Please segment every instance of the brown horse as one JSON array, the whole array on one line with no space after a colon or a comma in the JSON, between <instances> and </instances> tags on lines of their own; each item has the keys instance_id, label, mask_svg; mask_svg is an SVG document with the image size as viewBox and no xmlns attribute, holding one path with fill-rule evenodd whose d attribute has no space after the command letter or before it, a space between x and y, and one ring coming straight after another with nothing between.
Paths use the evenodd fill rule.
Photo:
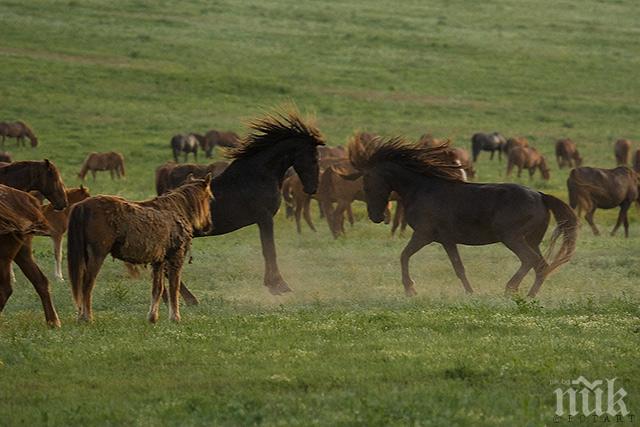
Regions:
<instances>
[{"instance_id":1,"label":"brown horse","mask_svg":"<svg viewBox=\"0 0 640 427\"><path fill-rule=\"evenodd\" d=\"M638 175L629 168L623 166L613 169L604 169L588 167L580 167L572 170L567 181L570 204L572 208L577 209L578 215L584 210L586 211L585 218L593 231L594 235L599 235L599 231L593 219L596 208L611 209L619 206L620 210L616 224L611 233L612 237L622 223L624 225L625 237L628 237L628 211L633 201L638 201L639 191Z\"/></svg>"},{"instance_id":2,"label":"brown horse","mask_svg":"<svg viewBox=\"0 0 640 427\"><path fill-rule=\"evenodd\" d=\"M117 152L107 152L101 153L93 152L87 155L78 176L83 182L88 171L90 171L95 182L97 171L109 171L110 173L111 179L114 179L114 172L118 179L125 176L124 156Z\"/></svg>"},{"instance_id":3,"label":"brown horse","mask_svg":"<svg viewBox=\"0 0 640 427\"><path fill-rule=\"evenodd\" d=\"M616 164L619 166L623 166L628 165L630 161L631 149L631 141L624 139L620 139L615 142L614 147L614 153L616 160Z\"/></svg>"},{"instance_id":4,"label":"brown horse","mask_svg":"<svg viewBox=\"0 0 640 427\"><path fill-rule=\"evenodd\" d=\"M55 210L51 204L47 205L42 208L45 217L50 227L50 235L52 239L55 257L55 276L57 280L63 281L62 264L62 243L63 237L67 230L68 220L69 214L72 206L90 196L88 189L81 185L79 188L66 189L66 194L68 202L68 206L62 210Z\"/></svg>"},{"instance_id":5,"label":"brown horse","mask_svg":"<svg viewBox=\"0 0 640 427\"><path fill-rule=\"evenodd\" d=\"M454 163L458 162L461 166L462 171L464 171L466 176L463 180L472 179L475 177L475 169L473 163L467 150L458 147L454 147L449 149L450 155Z\"/></svg>"},{"instance_id":6,"label":"brown horse","mask_svg":"<svg viewBox=\"0 0 640 427\"><path fill-rule=\"evenodd\" d=\"M502 150L507 156L513 147L529 147L529 143L527 139L523 137L514 137L512 138L508 138L504 144L502 146Z\"/></svg>"},{"instance_id":7,"label":"brown horse","mask_svg":"<svg viewBox=\"0 0 640 427\"><path fill-rule=\"evenodd\" d=\"M11 275L11 263L15 262L34 287L42 302L47 323L53 327L60 327L60 322L51 298L48 281L32 257L31 243L33 235L49 235L49 226L40 209L40 203L32 196L27 193L4 185L0 185L0 312L2 312L12 292Z\"/></svg>"},{"instance_id":8,"label":"brown horse","mask_svg":"<svg viewBox=\"0 0 640 427\"><path fill-rule=\"evenodd\" d=\"M157 195L163 194L182 185L186 182L188 176L192 174L194 178L204 178L209 172L214 179L219 175L228 167L229 163L225 161L218 161L207 165L190 163L180 164L172 162L165 163L156 169L155 182Z\"/></svg>"},{"instance_id":9,"label":"brown horse","mask_svg":"<svg viewBox=\"0 0 640 427\"><path fill-rule=\"evenodd\" d=\"M37 190L49 200L55 209L64 209L68 204L64 186L58 170L47 158L43 161L21 161L8 164L0 164L0 183L26 192Z\"/></svg>"},{"instance_id":10,"label":"brown horse","mask_svg":"<svg viewBox=\"0 0 640 427\"><path fill-rule=\"evenodd\" d=\"M0 162L3 163L11 163L12 161L12 157L10 153L6 152L0 152Z\"/></svg>"},{"instance_id":11,"label":"brown horse","mask_svg":"<svg viewBox=\"0 0 640 427\"><path fill-rule=\"evenodd\" d=\"M224 148L229 148L233 149L238 148L241 144L241 139L235 132L225 131L209 130L204 136L203 140L199 140L201 149L205 152L207 158L211 158L213 149L217 146Z\"/></svg>"},{"instance_id":12,"label":"brown horse","mask_svg":"<svg viewBox=\"0 0 640 427\"><path fill-rule=\"evenodd\" d=\"M17 146L25 146L25 137L29 139L32 147L36 147L38 144L38 139L28 125L22 121L10 122L12 123L4 122L0 122L0 136L2 137L1 146L4 147L5 138L9 137L17 139Z\"/></svg>"},{"instance_id":13,"label":"brown horse","mask_svg":"<svg viewBox=\"0 0 640 427\"><path fill-rule=\"evenodd\" d=\"M421 248L434 241L443 245L457 274L468 294L472 292L456 245L485 245L501 242L517 255L523 264L507 284L507 291L515 291L528 271L533 268L536 274L535 281L529 293L530 298L535 296L546 277L555 269L569 260L574 253L577 236L577 219L570 207L557 198L514 184L474 184L461 181L457 165L451 163L446 152L447 147L421 148L397 138L389 140L381 140L365 145L350 145L349 150L350 160L364 180L364 188L369 218L376 223L382 222L391 191L397 191L404 206L406 218L414 233L401 255L402 279L407 295L414 295L416 291L408 270L409 258ZM552 246L562 234L564 243L549 264L540 252L539 246L548 227L551 210L559 225L550 239Z\"/></svg>"},{"instance_id":14,"label":"brown horse","mask_svg":"<svg viewBox=\"0 0 640 427\"><path fill-rule=\"evenodd\" d=\"M517 177L521 176L522 169L528 169L530 178L532 178L536 170L539 170L541 175L544 180L549 180L550 176L548 167L545 158L534 148L517 146L511 148L508 155L507 173L506 171L507 178L510 175L514 166L518 168Z\"/></svg>"},{"instance_id":15,"label":"brown horse","mask_svg":"<svg viewBox=\"0 0 640 427\"><path fill-rule=\"evenodd\" d=\"M142 202L131 202L116 196L103 196L91 197L75 205L69 218L68 253L69 275L71 280L74 299L79 312L79 320L92 320L91 295L97 275L107 255L135 264L151 264L153 269L153 279L152 300L148 318L154 324L158 318L159 301L163 291L163 280L166 272L169 279L170 318L174 321L180 321L178 294L180 286L180 278L185 256L189 249L194 231L207 232L211 226L210 203L212 196L210 188L211 176L207 175L203 180L192 179L181 187L164 195Z\"/></svg>"},{"instance_id":16,"label":"brown horse","mask_svg":"<svg viewBox=\"0 0 640 427\"><path fill-rule=\"evenodd\" d=\"M582 158L577 150L575 142L568 138L557 141L555 147L555 153L559 168L561 169L565 166L568 166L570 168L577 167L581 166L582 162Z\"/></svg>"}]
</instances>

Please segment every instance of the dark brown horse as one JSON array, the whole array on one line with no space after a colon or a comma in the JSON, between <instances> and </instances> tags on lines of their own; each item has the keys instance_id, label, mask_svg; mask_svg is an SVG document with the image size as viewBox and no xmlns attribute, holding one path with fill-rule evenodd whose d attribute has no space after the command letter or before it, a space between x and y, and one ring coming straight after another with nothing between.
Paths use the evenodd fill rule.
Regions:
<instances>
[{"instance_id":1,"label":"dark brown horse","mask_svg":"<svg viewBox=\"0 0 640 427\"><path fill-rule=\"evenodd\" d=\"M624 223L625 237L628 237L628 211L633 201L638 201L639 191L638 175L629 168L623 166L613 169L604 169L588 167L580 167L572 170L567 181L570 203L571 207L577 210L579 216L582 210L586 211L585 218L596 236L600 233L593 220L596 208L609 209L620 207L618 218L611 235L615 234L620 225Z\"/></svg>"},{"instance_id":2,"label":"dark brown horse","mask_svg":"<svg viewBox=\"0 0 640 427\"><path fill-rule=\"evenodd\" d=\"M25 146L25 138L28 138L32 147L36 147L38 144L38 139L28 125L20 120L15 122L0 122L0 135L2 138L0 146L4 147L5 138L9 137L17 139L18 146Z\"/></svg>"},{"instance_id":3,"label":"dark brown horse","mask_svg":"<svg viewBox=\"0 0 640 427\"><path fill-rule=\"evenodd\" d=\"M188 161L187 160L188 153L193 153L195 161L197 161L198 139L192 134L185 135L181 134L178 134L173 136L170 142L170 147L171 147L173 156L176 163L179 161L178 157L181 152L184 156L184 162Z\"/></svg>"},{"instance_id":4,"label":"dark brown horse","mask_svg":"<svg viewBox=\"0 0 640 427\"><path fill-rule=\"evenodd\" d=\"M258 224L265 263L264 284L272 294L278 295L291 290L282 277L277 265L273 229L273 217L279 208L281 199L281 186L288 169L292 167L301 179L306 193L311 194L317 191L319 171L317 145L325 145L321 135L316 127L304 121L296 111L265 116L252 122L250 126L252 132L246 136L240 147L230 153L231 157L235 159L221 175L213 179L211 186L215 198L211 204L213 227L212 235L226 234L252 224Z\"/></svg>"},{"instance_id":5,"label":"dark brown horse","mask_svg":"<svg viewBox=\"0 0 640 427\"><path fill-rule=\"evenodd\" d=\"M565 166L568 166L570 168L577 167L581 166L582 162L582 158L579 153L576 146L575 142L568 138L556 141L555 152L559 168L561 169Z\"/></svg>"},{"instance_id":6,"label":"dark brown horse","mask_svg":"<svg viewBox=\"0 0 640 427\"><path fill-rule=\"evenodd\" d=\"M221 174L228 166L230 162L222 161L217 161L208 165L196 164L192 163L180 164L169 162L161 166L156 169L156 178L155 182L157 195L163 194L172 189L179 187L185 183L189 175L193 175L194 178L203 178L210 173L213 179Z\"/></svg>"},{"instance_id":7,"label":"dark brown horse","mask_svg":"<svg viewBox=\"0 0 640 427\"><path fill-rule=\"evenodd\" d=\"M21 161L8 164L0 164L0 183L26 192L37 190L49 200L55 209L63 209L68 206L64 185L61 179L58 169L47 158L43 161Z\"/></svg>"},{"instance_id":8,"label":"dark brown horse","mask_svg":"<svg viewBox=\"0 0 640 427\"><path fill-rule=\"evenodd\" d=\"M69 219L68 242L68 265L74 300L79 311L79 320L92 320L91 296L96 277L106 256L110 254L115 258L134 264L151 264L153 269L152 300L148 318L154 324L158 318L159 301L164 288L163 280L166 273L169 279L170 318L174 321L180 321L178 294L180 287L180 278L185 256L189 249L194 231L207 232L211 226L210 202L212 195L210 189L211 178L208 174L204 180L191 180L179 188L164 195L142 202L131 202L116 196L100 196L88 198L74 206Z\"/></svg>"},{"instance_id":9,"label":"dark brown horse","mask_svg":"<svg viewBox=\"0 0 640 427\"><path fill-rule=\"evenodd\" d=\"M53 327L60 327L60 322L51 298L48 281L32 257L31 243L33 235L49 235L49 226L40 209L40 203L32 196L27 193L4 185L0 185L0 313L3 309L12 293L11 276L11 263L15 262L34 287L42 302L47 323Z\"/></svg>"},{"instance_id":10,"label":"dark brown horse","mask_svg":"<svg viewBox=\"0 0 640 427\"><path fill-rule=\"evenodd\" d=\"M529 293L530 298L535 296L546 277L557 267L567 262L574 253L577 235L577 219L570 207L557 198L514 184L484 184L466 183L460 180L459 165L452 164L446 152L447 146L423 148L408 144L401 139L377 140L369 145L350 145L349 150L351 162L364 178L364 188L369 218L376 223L382 222L391 191L397 191L404 206L406 218L414 233L401 255L402 279L407 296L416 293L408 268L410 257L425 245L435 241L444 247L460 280L468 293L472 292L456 245L484 245L501 242L517 255L522 265L507 284L507 291L515 291L528 271L533 268L536 274L535 281ZM550 210L559 223L551 239L552 246L561 234L564 242L555 257L548 263L540 252L539 246L549 224Z\"/></svg>"},{"instance_id":11,"label":"dark brown horse","mask_svg":"<svg viewBox=\"0 0 640 427\"><path fill-rule=\"evenodd\" d=\"M62 241L67 229L69 214L72 206L90 196L88 189L82 185L78 188L67 189L66 194L68 202L68 206L62 210L55 210L51 204L47 205L42 208L45 217L50 227L50 235L53 242L54 251L55 273L56 280L64 281L62 270Z\"/></svg>"},{"instance_id":12,"label":"dark brown horse","mask_svg":"<svg viewBox=\"0 0 640 427\"><path fill-rule=\"evenodd\" d=\"M614 153L616 160L616 164L619 166L624 166L628 165L630 161L631 149L631 141L624 139L620 139L615 142L614 147Z\"/></svg>"},{"instance_id":13,"label":"dark brown horse","mask_svg":"<svg viewBox=\"0 0 640 427\"><path fill-rule=\"evenodd\" d=\"M528 169L530 178L532 178L536 170L539 170L541 175L544 180L549 180L550 176L548 167L545 159L535 148L516 146L510 149L508 156L507 172L506 173L507 177L510 175L514 166L518 168L517 177L521 176L522 169Z\"/></svg>"},{"instance_id":14,"label":"dark brown horse","mask_svg":"<svg viewBox=\"0 0 640 427\"><path fill-rule=\"evenodd\" d=\"M118 179L125 176L124 156L120 153L111 151L102 153L93 152L88 154L84 161L78 176L84 182L87 172L91 172L94 181L96 180L96 171L109 171L112 181L114 178L114 173Z\"/></svg>"},{"instance_id":15,"label":"dark brown horse","mask_svg":"<svg viewBox=\"0 0 640 427\"><path fill-rule=\"evenodd\" d=\"M498 158L501 160L502 151L506 142L504 136L497 132L491 133L476 133L471 138L471 149L473 157L473 162L477 162L477 159L481 151L487 151L491 153L490 160L492 160L495 152L498 152Z\"/></svg>"}]
</instances>

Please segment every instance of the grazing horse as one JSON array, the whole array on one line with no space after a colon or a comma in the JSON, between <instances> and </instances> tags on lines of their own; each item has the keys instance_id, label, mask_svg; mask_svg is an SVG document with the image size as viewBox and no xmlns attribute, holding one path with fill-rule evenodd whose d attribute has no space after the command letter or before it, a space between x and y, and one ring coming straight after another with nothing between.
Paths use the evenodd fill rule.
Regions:
<instances>
[{"instance_id":1,"label":"grazing horse","mask_svg":"<svg viewBox=\"0 0 640 427\"><path fill-rule=\"evenodd\" d=\"M209 231L211 225L210 202L212 196L210 188L211 176L207 175L203 180L192 179L181 187L164 195L142 202L131 202L117 196L101 196L91 197L75 205L71 211L68 234L68 263L74 301L78 309L79 320L91 321L92 317L91 296L96 277L106 256L110 254L115 258L134 264L151 264L153 269L153 282L151 308L147 319L154 324L158 319L159 302L164 288L163 280L166 273L169 279L170 318L174 321L180 321L178 294L180 286L180 278L185 256L189 250L194 231Z\"/></svg>"},{"instance_id":2,"label":"grazing horse","mask_svg":"<svg viewBox=\"0 0 640 427\"><path fill-rule=\"evenodd\" d=\"M456 245L485 245L501 242L517 255L522 265L506 285L507 291L515 291L528 271L533 268L536 274L535 281L528 295L534 297L547 276L559 266L569 261L575 250L577 235L577 218L569 206L555 197L515 184L476 184L461 181L457 165L450 162L445 147L423 148L408 144L399 138L379 141L365 145L350 144L349 155L352 165L360 172L352 177L362 176L369 218L376 223L382 222L391 191L397 191L405 209L405 216L414 233L401 255L402 281L407 295L414 295L416 291L409 273L409 258L424 246L434 241L440 243L447 253L459 279L468 293L472 292ZM555 257L548 263L540 252L539 246L549 225L550 210L559 224L552 236L551 247L562 234L564 242Z\"/></svg>"},{"instance_id":3,"label":"grazing horse","mask_svg":"<svg viewBox=\"0 0 640 427\"><path fill-rule=\"evenodd\" d=\"M49 226L41 211L39 201L28 193L0 184L0 313L2 312L13 291L11 283L11 263L15 262L35 288L42 302L47 323L53 327L60 327L60 322L51 298L48 280L33 259L31 245L33 235L49 235Z\"/></svg>"},{"instance_id":4,"label":"grazing horse","mask_svg":"<svg viewBox=\"0 0 640 427\"><path fill-rule=\"evenodd\" d=\"M507 155L508 155L512 148L518 147L522 147L525 148L529 147L529 143L527 139L523 137L514 137L516 138L511 138L507 139L505 143L502 146L502 151Z\"/></svg>"},{"instance_id":5,"label":"grazing horse","mask_svg":"<svg viewBox=\"0 0 640 427\"><path fill-rule=\"evenodd\" d=\"M461 170L465 172L466 177L464 177L465 182L468 178L473 179L475 176L475 171L472 160L470 158L468 151L462 148L456 147L452 147L449 151L451 157L454 163L457 161L461 166Z\"/></svg>"},{"instance_id":6,"label":"grazing horse","mask_svg":"<svg viewBox=\"0 0 640 427\"><path fill-rule=\"evenodd\" d=\"M568 166L570 168L577 167L581 166L582 162L582 158L577 150L575 142L568 138L556 141L555 152L559 168L561 169L565 166Z\"/></svg>"},{"instance_id":7,"label":"grazing horse","mask_svg":"<svg viewBox=\"0 0 640 427\"><path fill-rule=\"evenodd\" d=\"M213 179L219 175L228 167L229 163L225 161L217 161L208 165L196 164L192 163L180 164L169 162L162 165L156 169L155 182L157 195L163 194L170 190L178 187L185 183L188 176L192 174L194 178L203 178L210 172Z\"/></svg>"},{"instance_id":8,"label":"grazing horse","mask_svg":"<svg viewBox=\"0 0 640 427\"><path fill-rule=\"evenodd\" d=\"M620 210L616 224L611 233L612 237L622 223L624 225L625 237L628 237L628 211L633 201L638 201L639 191L638 175L632 169L622 166L612 169L604 169L588 167L580 167L572 170L567 181L570 205L577 210L579 216L582 210L586 211L585 218L593 231L594 235L599 235L599 231L593 219L596 208L611 209L619 206Z\"/></svg>"},{"instance_id":9,"label":"grazing horse","mask_svg":"<svg viewBox=\"0 0 640 427\"><path fill-rule=\"evenodd\" d=\"M94 181L96 180L96 171L109 171L112 181L114 178L114 172L117 179L125 176L124 156L120 153L111 151L102 153L93 152L88 154L84 161L78 176L84 182L87 172L91 172Z\"/></svg>"},{"instance_id":10,"label":"grazing horse","mask_svg":"<svg viewBox=\"0 0 640 427\"><path fill-rule=\"evenodd\" d=\"M0 164L0 183L27 192L35 190L39 192L50 201L54 208L60 210L66 208L68 203L64 186L58 170L47 158L43 161L21 161L8 164Z\"/></svg>"},{"instance_id":11,"label":"grazing horse","mask_svg":"<svg viewBox=\"0 0 640 427\"><path fill-rule=\"evenodd\" d=\"M619 166L624 166L628 165L630 161L631 149L631 141L624 139L620 139L615 142L614 147L614 153L616 160L616 164Z\"/></svg>"},{"instance_id":12,"label":"grazing horse","mask_svg":"<svg viewBox=\"0 0 640 427\"><path fill-rule=\"evenodd\" d=\"M296 111L265 116L250 123L251 133L246 136L241 146L229 154L234 160L222 174L212 180L211 188L215 197L210 204L214 231L208 235L219 235L228 233L252 224L258 224L265 263L264 284L272 294L278 295L291 290L281 275L277 264L273 230L273 218L280 205L282 183L288 170L292 166L302 181L305 193L314 194L317 190L319 169L317 146L325 144L318 129L301 118Z\"/></svg>"},{"instance_id":13,"label":"grazing horse","mask_svg":"<svg viewBox=\"0 0 640 427\"><path fill-rule=\"evenodd\" d=\"M47 205L42 208L45 217L50 227L50 235L53 243L55 258L55 276L57 280L64 281L62 270L62 243L63 237L67 230L69 214L72 206L90 196L88 189L82 185L78 188L67 189L66 194L68 202L68 206L62 210L55 210L51 204Z\"/></svg>"},{"instance_id":14,"label":"grazing horse","mask_svg":"<svg viewBox=\"0 0 640 427\"><path fill-rule=\"evenodd\" d=\"M185 135L181 134L177 134L172 137L170 143L175 163L179 162L178 157L181 152L184 153L184 162L188 161L187 160L188 153L193 153L195 161L197 161L198 140L193 134Z\"/></svg>"},{"instance_id":15,"label":"grazing horse","mask_svg":"<svg viewBox=\"0 0 640 427\"><path fill-rule=\"evenodd\" d=\"M507 172L506 173L507 177L510 175L514 166L518 168L517 177L521 176L522 169L529 169L530 180L532 178L536 170L539 170L541 175L544 180L549 180L550 176L548 167L545 159L535 148L516 146L510 149L508 156Z\"/></svg>"},{"instance_id":16,"label":"grazing horse","mask_svg":"<svg viewBox=\"0 0 640 427\"><path fill-rule=\"evenodd\" d=\"M488 151L491 153L490 158L492 160L496 151L497 151L499 160L501 160L501 156L504 146L506 143L504 136L497 132L491 133L476 133L471 138L471 147L473 158L473 162L476 162L481 151Z\"/></svg>"},{"instance_id":17,"label":"grazing horse","mask_svg":"<svg viewBox=\"0 0 640 427\"><path fill-rule=\"evenodd\" d=\"M234 132L228 131L226 132L214 130L209 130L204 136L204 141L200 142L201 149L205 152L207 158L211 158L213 149L216 146L233 149L238 148L241 144L241 138Z\"/></svg>"},{"instance_id":18,"label":"grazing horse","mask_svg":"<svg viewBox=\"0 0 640 427\"><path fill-rule=\"evenodd\" d=\"M6 122L0 122L0 136L2 137L1 146L4 147L5 138L9 137L17 139L17 146L25 146L25 137L30 139L31 147L36 147L38 144L38 139L30 128L27 124L21 121L20 121L10 123Z\"/></svg>"}]
</instances>

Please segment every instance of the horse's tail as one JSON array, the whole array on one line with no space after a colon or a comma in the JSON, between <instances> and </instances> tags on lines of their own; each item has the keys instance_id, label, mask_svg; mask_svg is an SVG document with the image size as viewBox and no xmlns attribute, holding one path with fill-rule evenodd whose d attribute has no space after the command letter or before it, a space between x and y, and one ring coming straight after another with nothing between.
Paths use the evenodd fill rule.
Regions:
<instances>
[{"instance_id":1,"label":"horse's tail","mask_svg":"<svg viewBox=\"0 0 640 427\"><path fill-rule=\"evenodd\" d=\"M69 217L67 243L68 271L71 282L72 290L72 294L76 305L79 309L83 297L83 293L82 289L87 265L87 252L85 234L86 219L89 217L90 213L82 202L75 205L72 209Z\"/></svg>"},{"instance_id":2,"label":"horse's tail","mask_svg":"<svg viewBox=\"0 0 640 427\"><path fill-rule=\"evenodd\" d=\"M557 268L571 259L575 251L577 239L577 217L571 208L561 200L548 194L540 193L544 204L553 214L554 218L556 219L557 225L552 234L550 245L545 258L549 259L549 265L544 273L546 277ZM553 259L550 259L555 245L561 234L564 237L560 248Z\"/></svg>"}]
</instances>

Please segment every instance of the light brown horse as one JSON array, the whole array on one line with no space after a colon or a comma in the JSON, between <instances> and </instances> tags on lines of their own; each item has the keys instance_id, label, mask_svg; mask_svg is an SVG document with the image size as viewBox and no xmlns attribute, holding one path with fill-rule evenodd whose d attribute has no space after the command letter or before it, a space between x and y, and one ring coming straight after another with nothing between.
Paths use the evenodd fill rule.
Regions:
<instances>
[{"instance_id":1,"label":"light brown horse","mask_svg":"<svg viewBox=\"0 0 640 427\"><path fill-rule=\"evenodd\" d=\"M579 153L576 146L575 142L568 138L557 141L555 147L555 153L559 168L561 169L565 166L568 166L570 168L577 167L581 166L582 162L582 158Z\"/></svg>"},{"instance_id":2,"label":"light brown horse","mask_svg":"<svg viewBox=\"0 0 640 427\"><path fill-rule=\"evenodd\" d=\"M517 146L510 149L508 156L507 172L506 173L507 177L510 175L514 166L518 168L517 177L521 176L522 169L528 169L530 178L532 178L536 170L539 170L543 179L546 180L550 179L549 169L543 156L534 148Z\"/></svg>"},{"instance_id":3,"label":"light brown horse","mask_svg":"<svg viewBox=\"0 0 640 427\"><path fill-rule=\"evenodd\" d=\"M102 153L93 152L87 155L87 156L78 175L78 177L84 181L87 172L90 171L95 182L95 180L97 171L109 171L112 179L114 179L114 175L120 178L125 176L124 156L120 153L111 151Z\"/></svg>"},{"instance_id":4,"label":"light brown horse","mask_svg":"<svg viewBox=\"0 0 640 427\"><path fill-rule=\"evenodd\" d=\"M189 163L182 164L171 162L166 163L156 168L155 181L157 195L163 194L170 190L178 187L185 183L188 176L192 174L194 178L204 178L209 172L213 178L219 176L228 166L230 162L222 161L217 161L208 165Z\"/></svg>"},{"instance_id":5,"label":"light brown horse","mask_svg":"<svg viewBox=\"0 0 640 427\"><path fill-rule=\"evenodd\" d=\"M69 214L72 206L90 196L88 189L82 185L78 188L67 189L66 194L68 202L68 206L62 210L55 210L51 204L42 207L43 213L49 224L50 228L50 235L52 239L55 257L55 276L57 280L64 281L62 270L62 243L63 237L67 230L68 220Z\"/></svg>"},{"instance_id":6,"label":"light brown horse","mask_svg":"<svg viewBox=\"0 0 640 427\"><path fill-rule=\"evenodd\" d=\"M599 235L599 231L594 222L594 214L597 208L608 209L620 207L617 223L611 232L612 237L622 223L624 225L625 237L628 237L628 211L633 201L638 201L639 193L639 182L638 175L632 170L625 166L621 166L614 169L604 169L588 167L580 167L572 170L567 181L570 205L577 211L579 217L582 210L586 211L585 218L593 231L594 235Z\"/></svg>"},{"instance_id":7,"label":"light brown horse","mask_svg":"<svg viewBox=\"0 0 640 427\"><path fill-rule=\"evenodd\" d=\"M103 196L91 197L77 204L71 211L68 235L68 262L74 300L79 312L79 320L92 320L91 295L97 275L106 256L110 254L115 258L134 264L151 264L153 269L153 282L151 308L147 319L154 324L158 318L159 303L164 288L163 280L166 273L169 279L170 319L174 321L180 321L178 294L180 287L180 278L185 256L190 247L194 232L208 232L212 223L210 208L212 196L210 185L212 176L208 175L202 180L191 179L184 185L164 195L142 202L131 202L116 196Z\"/></svg>"},{"instance_id":8,"label":"light brown horse","mask_svg":"<svg viewBox=\"0 0 640 427\"><path fill-rule=\"evenodd\" d=\"M29 126L25 123L21 121L17 121L15 122L0 122L0 136L2 137L1 146L4 147L5 138L9 137L17 139L17 146L25 146L25 137L29 139L32 147L36 147L39 141Z\"/></svg>"},{"instance_id":9,"label":"light brown horse","mask_svg":"<svg viewBox=\"0 0 640 427\"><path fill-rule=\"evenodd\" d=\"M68 206L64 185L59 172L55 165L47 159L43 161L22 161L6 164L4 163L0 164L0 183L27 192L35 190L39 191L42 195L50 201L55 209L63 209Z\"/></svg>"},{"instance_id":10,"label":"light brown horse","mask_svg":"<svg viewBox=\"0 0 640 427\"><path fill-rule=\"evenodd\" d=\"M631 141L624 139L620 139L615 142L614 147L614 153L616 160L616 164L619 166L624 166L628 165L630 161L631 149Z\"/></svg>"},{"instance_id":11,"label":"light brown horse","mask_svg":"<svg viewBox=\"0 0 640 427\"><path fill-rule=\"evenodd\" d=\"M2 312L13 291L11 281L11 263L15 262L34 287L42 302L47 323L53 327L60 327L60 322L51 298L48 281L32 257L31 243L33 235L49 235L49 226L41 211L39 202L32 196L27 193L4 185L0 185L0 312Z\"/></svg>"}]
</instances>

